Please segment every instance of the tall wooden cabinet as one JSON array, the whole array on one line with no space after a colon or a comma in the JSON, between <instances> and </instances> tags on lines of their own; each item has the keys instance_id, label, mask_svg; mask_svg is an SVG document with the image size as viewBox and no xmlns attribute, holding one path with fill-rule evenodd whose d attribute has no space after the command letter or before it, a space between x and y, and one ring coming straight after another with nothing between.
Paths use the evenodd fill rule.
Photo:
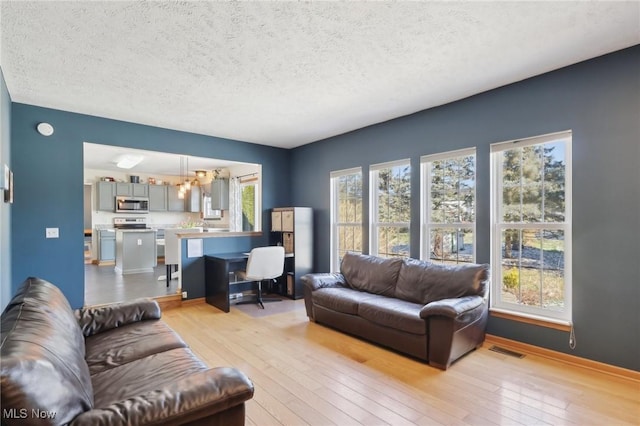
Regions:
<instances>
[{"instance_id":1,"label":"tall wooden cabinet","mask_svg":"<svg viewBox=\"0 0 640 426\"><path fill-rule=\"evenodd\" d=\"M306 207L284 207L282 208L274 208L271 213L270 245L282 245L285 249L285 272L282 279L278 281L278 288L282 294L295 299L303 298L303 285L301 279L303 275L313 272L313 209Z\"/></svg>"}]
</instances>

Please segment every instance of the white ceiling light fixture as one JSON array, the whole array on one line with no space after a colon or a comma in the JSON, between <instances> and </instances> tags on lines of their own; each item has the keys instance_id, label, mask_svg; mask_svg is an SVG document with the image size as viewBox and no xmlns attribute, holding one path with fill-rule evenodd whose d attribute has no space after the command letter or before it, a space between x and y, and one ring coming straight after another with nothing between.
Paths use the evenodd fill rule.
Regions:
<instances>
[{"instance_id":1,"label":"white ceiling light fixture","mask_svg":"<svg viewBox=\"0 0 640 426\"><path fill-rule=\"evenodd\" d=\"M118 168L126 169L130 169L138 164L144 160L144 156L140 155L126 154L119 157L116 164Z\"/></svg>"},{"instance_id":2,"label":"white ceiling light fixture","mask_svg":"<svg viewBox=\"0 0 640 426\"><path fill-rule=\"evenodd\" d=\"M54 129L52 125L48 123L44 122L42 122L37 125L37 132L44 136L50 136L54 133Z\"/></svg>"}]
</instances>

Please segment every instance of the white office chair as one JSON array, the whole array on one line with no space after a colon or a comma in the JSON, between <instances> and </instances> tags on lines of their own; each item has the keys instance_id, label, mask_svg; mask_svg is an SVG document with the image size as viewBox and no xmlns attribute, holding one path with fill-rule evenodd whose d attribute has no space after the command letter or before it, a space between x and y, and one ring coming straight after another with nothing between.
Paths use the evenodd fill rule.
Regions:
<instances>
[{"instance_id":1,"label":"white office chair","mask_svg":"<svg viewBox=\"0 0 640 426\"><path fill-rule=\"evenodd\" d=\"M239 271L238 275L244 280L258 282L258 288L256 296L256 300L238 302L236 305L257 303L264 310L264 302L278 302L282 299L270 298L262 298L262 282L268 280L273 280L283 275L284 266L284 247L280 246L257 247L251 250L247 263L246 271Z\"/></svg>"},{"instance_id":2,"label":"white office chair","mask_svg":"<svg viewBox=\"0 0 640 426\"><path fill-rule=\"evenodd\" d=\"M198 232L202 232L203 228L201 227L196 227L192 228L168 228L164 230L165 250L164 262L166 266L166 283L168 288L170 281L173 277L173 265L175 265L175 269L177 273L180 260L179 245L180 241L177 236L177 234Z\"/></svg>"}]
</instances>

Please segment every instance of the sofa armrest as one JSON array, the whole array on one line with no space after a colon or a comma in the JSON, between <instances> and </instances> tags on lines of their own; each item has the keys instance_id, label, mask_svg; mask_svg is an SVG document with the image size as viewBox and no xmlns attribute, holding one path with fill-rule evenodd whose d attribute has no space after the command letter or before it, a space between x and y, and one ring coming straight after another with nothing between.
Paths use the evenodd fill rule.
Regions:
<instances>
[{"instance_id":1,"label":"sofa armrest","mask_svg":"<svg viewBox=\"0 0 640 426\"><path fill-rule=\"evenodd\" d=\"M180 424L192 422L209 417L242 404L253 397L254 389L253 384L244 373L234 368L226 367L219 367L195 374L168 385L165 389L152 391L116 402L106 407L89 410L77 416L70 424L71 426L92 425L147 425Z\"/></svg>"},{"instance_id":2,"label":"sofa armrest","mask_svg":"<svg viewBox=\"0 0 640 426\"><path fill-rule=\"evenodd\" d=\"M424 319L428 318L430 316L442 316L454 319L467 312L475 309L482 305L485 301L484 297L475 295L476 296L468 296L457 298L446 299L430 302L421 309L420 313L420 317Z\"/></svg>"},{"instance_id":3,"label":"sofa armrest","mask_svg":"<svg viewBox=\"0 0 640 426\"><path fill-rule=\"evenodd\" d=\"M160 319L161 315L161 311L157 301L150 299L137 299L135 300L95 307L77 309L75 312L76 317L84 335L86 337L115 328L144 320L156 319Z\"/></svg>"},{"instance_id":4,"label":"sofa armrest","mask_svg":"<svg viewBox=\"0 0 640 426\"><path fill-rule=\"evenodd\" d=\"M313 274L307 274L301 277L301 279L305 286L312 291L322 288L333 287L348 287L346 283L345 279L343 275L339 273L315 273Z\"/></svg>"}]
</instances>

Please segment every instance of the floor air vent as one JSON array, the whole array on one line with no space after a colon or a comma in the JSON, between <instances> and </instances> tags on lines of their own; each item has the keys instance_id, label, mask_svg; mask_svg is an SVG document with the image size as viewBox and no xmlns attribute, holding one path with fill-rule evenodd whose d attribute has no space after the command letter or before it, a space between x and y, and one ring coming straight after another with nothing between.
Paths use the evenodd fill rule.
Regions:
<instances>
[{"instance_id":1,"label":"floor air vent","mask_svg":"<svg viewBox=\"0 0 640 426\"><path fill-rule=\"evenodd\" d=\"M489 350L502 354L518 358L522 358L526 355L520 353L503 348L494 345L489 348Z\"/></svg>"}]
</instances>

